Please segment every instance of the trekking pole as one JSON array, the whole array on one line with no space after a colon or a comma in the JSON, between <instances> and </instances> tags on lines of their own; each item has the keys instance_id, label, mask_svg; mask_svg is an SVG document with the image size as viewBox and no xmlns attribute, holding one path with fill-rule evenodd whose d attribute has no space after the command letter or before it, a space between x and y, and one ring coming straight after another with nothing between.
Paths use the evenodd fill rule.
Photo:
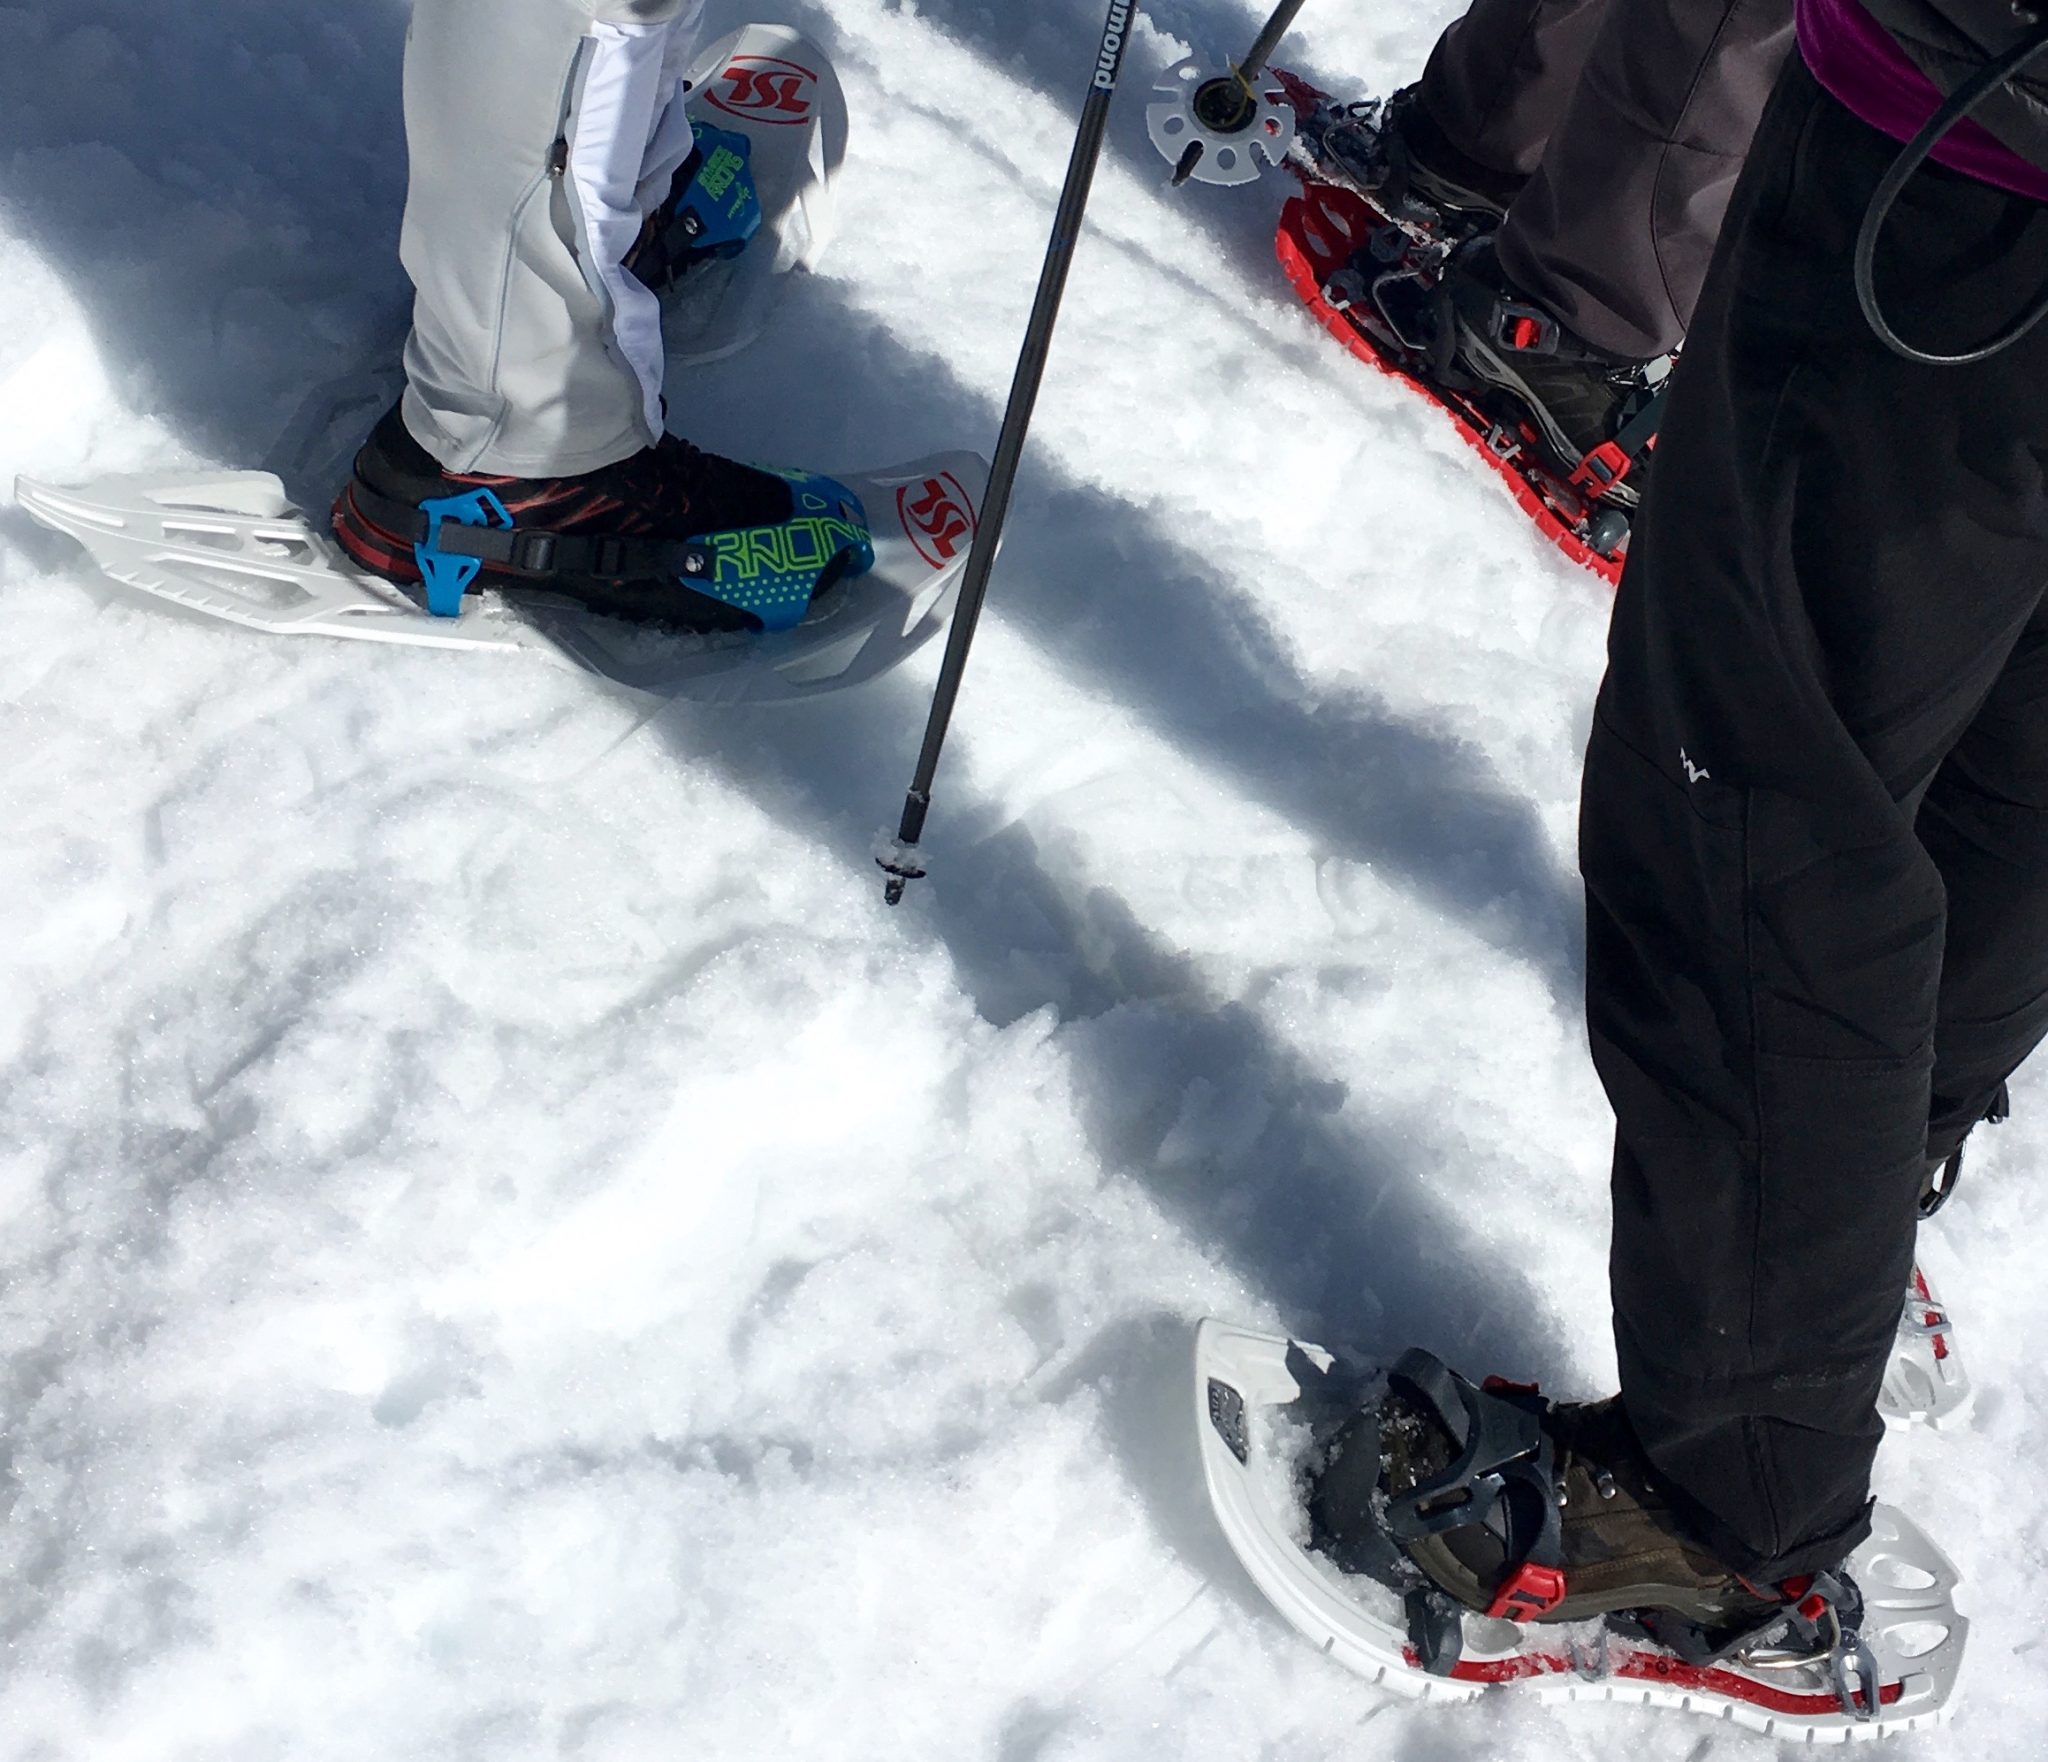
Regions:
<instances>
[{"instance_id":1,"label":"trekking pole","mask_svg":"<svg viewBox=\"0 0 2048 1762\"><path fill-rule=\"evenodd\" d=\"M1138 0L1111 0L1090 91L1086 100L996 450L980 523L971 549L917 766L905 803L896 842L876 856L887 877L884 899L891 907L901 902L908 882L927 873L916 858L941 753L954 710L1047 360L1125 53L1129 32L1139 10Z\"/></svg>"},{"instance_id":2,"label":"trekking pole","mask_svg":"<svg viewBox=\"0 0 2048 1762\"><path fill-rule=\"evenodd\" d=\"M1307 0L1282 0L1237 70L1243 80L1249 82L1257 79L1264 71L1272 55L1302 9Z\"/></svg>"}]
</instances>

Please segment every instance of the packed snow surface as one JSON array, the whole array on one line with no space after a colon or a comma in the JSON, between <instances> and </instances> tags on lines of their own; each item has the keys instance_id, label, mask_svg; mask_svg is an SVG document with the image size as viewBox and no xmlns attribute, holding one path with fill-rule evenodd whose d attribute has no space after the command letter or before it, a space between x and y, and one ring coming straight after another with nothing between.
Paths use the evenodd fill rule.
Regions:
<instances>
[{"instance_id":1,"label":"packed snow surface","mask_svg":"<svg viewBox=\"0 0 2048 1762\"><path fill-rule=\"evenodd\" d=\"M901 1762L1762 1755L1764 1743L1687 1717L1490 1701L1428 1712L1350 1679L1282 1626L1229 1557L1200 1492L1187 1384L1191 1324L1205 1312L1375 1349L1411 1343L1576 1395L1612 1386L1604 1286L1606 1110L1582 1049L1572 819L1607 592L1552 552L1434 413L1334 349L1288 294L1269 250L1280 185L1170 191L1142 128L1146 87L1188 47L1241 48L1261 10L1240 0L1170 0L1142 20L927 842L935 873L891 914L870 856L909 779L937 654L867 691L790 712L663 708L521 661L273 642L176 618L100 584L74 547L0 507L0 1058L0 1755L13 1762L842 1758ZM0 10L0 484L195 464L268 465L310 388L388 345L402 306L398 0L75 0ZM671 388L674 426L720 450L830 470L992 443L1100 29L1100 0L756 0L833 50L856 116L836 249L748 354ZM1888 1444L1878 1482L1955 1553L1977 1624L1958 1724L1909 1754L2035 1755L2048 1666L2040 1640L2048 1405L2026 1343L2048 1337L2048 1289L2026 1244L2046 1099L2032 1078L1925 1247L1984 1391L1969 1429ZM1384 91L1415 73L1447 12L1439 0L1310 7L1286 59L1332 87Z\"/></svg>"}]
</instances>

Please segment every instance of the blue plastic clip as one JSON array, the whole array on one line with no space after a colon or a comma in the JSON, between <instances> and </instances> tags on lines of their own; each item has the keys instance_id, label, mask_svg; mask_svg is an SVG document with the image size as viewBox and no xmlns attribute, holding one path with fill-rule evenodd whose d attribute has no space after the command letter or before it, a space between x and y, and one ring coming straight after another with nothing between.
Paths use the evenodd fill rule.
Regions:
<instances>
[{"instance_id":1,"label":"blue plastic clip","mask_svg":"<svg viewBox=\"0 0 2048 1762\"><path fill-rule=\"evenodd\" d=\"M515 521L498 496L489 489L478 489L463 495L429 500L419 506L428 521L427 538L415 546L415 558L426 586L427 608L432 616L459 617L463 596L482 568L481 558L447 555L438 548L443 521L474 527L512 528Z\"/></svg>"},{"instance_id":2,"label":"blue plastic clip","mask_svg":"<svg viewBox=\"0 0 2048 1762\"><path fill-rule=\"evenodd\" d=\"M751 142L748 136L693 121L693 135L700 159L697 170L679 205L691 234L692 249L716 257L733 257L745 248L763 224L764 214L751 168Z\"/></svg>"}]
</instances>

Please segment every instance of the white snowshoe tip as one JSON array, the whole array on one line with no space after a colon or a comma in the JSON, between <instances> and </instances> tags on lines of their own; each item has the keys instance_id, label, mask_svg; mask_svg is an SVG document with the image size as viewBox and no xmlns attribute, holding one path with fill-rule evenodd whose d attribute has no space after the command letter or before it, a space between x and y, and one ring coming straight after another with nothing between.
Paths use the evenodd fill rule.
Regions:
<instances>
[{"instance_id":1,"label":"white snowshoe tip","mask_svg":"<svg viewBox=\"0 0 2048 1762\"><path fill-rule=\"evenodd\" d=\"M1916 1265L1906 1292L1901 1320L1880 1392L1879 1413L1887 1425L1896 1428L1923 1425L1936 1429L1958 1425L1967 1418L1973 1399L1973 1390L1956 1348L1953 1327L1948 1314L1923 1269Z\"/></svg>"},{"instance_id":2,"label":"white snowshoe tip","mask_svg":"<svg viewBox=\"0 0 2048 1762\"><path fill-rule=\"evenodd\" d=\"M1343 1367L1325 1349L1206 1320L1196 1332L1194 1396L1204 1475L1214 1510L1233 1550L1261 1591L1299 1632L1336 1661L1396 1694L1427 1701L1465 1701L1499 1685L1514 1684L1543 1702L1605 1701L1694 1711L1781 1739L1836 1743L1928 1728L1946 1718L1969 1627L1953 1603L1958 1574L1932 1541L1899 1512L1879 1505L1871 1537L1847 1563L1865 1604L1861 1631L1880 1683L1875 1714L1847 1711L1844 1691L1825 1662L1788 1669L1690 1665L1665 1650L1591 1623L1526 1627L1473 1614L1463 1615L1463 1654L1447 1676L1428 1673L1411 1644L1399 1596L1369 1578L1345 1574L1306 1547L1306 1524L1287 1409L1322 1378L1369 1392L1372 1375ZM1852 1675L1847 1687L1868 1698Z\"/></svg>"},{"instance_id":3,"label":"white snowshoe tip","mask_svg":"<svg viewBox=\"0 0 2048 1762\"><path fill-rule=\"evenodd\" d=\"M776 635L690 635L599 616L563 597L473 593L459 619L434 618L398 587L355 568L332 540L291 504L278 478L266 472L173 473L110 478L72 490L17 479L16 499L38 521L78 540L110 578L193 613L273 636L317 636L449 650L533 653L662 697L729 703L786 701L843 689L885 674L922 646L949 619L987 486L988 466L977 454L950 453L879 471L839 476L864 503L875 540L875 568L837 587L801 625Z\"/></svg>"}]
</instances>

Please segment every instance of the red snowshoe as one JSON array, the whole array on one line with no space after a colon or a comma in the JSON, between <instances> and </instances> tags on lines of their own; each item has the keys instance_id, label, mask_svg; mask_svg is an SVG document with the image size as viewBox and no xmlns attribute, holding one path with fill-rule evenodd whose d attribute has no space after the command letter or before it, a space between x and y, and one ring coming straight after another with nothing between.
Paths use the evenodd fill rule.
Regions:
<instances>
[{"instance_id":1,"label":"red snowshoe","mask_svg":"<svg viewBox=\"0 0 2048 1762\"><path fill-rule=\"evenodd\" d=\"M1399 125L1406 93L1387 101L1342 105L1296 77L1276 70L1273 76L1298 120L1287 162L1303 186L1282 210L1276 240L1279 262L1309 308L1353 354L1407 383L1444 411L1545 533L1568 556L1616 583L1624 559L1642 471L1653 445L1664 363L1643 374L1633 396L1619 397L1612 432L1579 446L1534 404L1477 372L1452 333L1445 284L1455 256L1492 230L1511 191L1472 177L1442 176L1405 149ZM1503 299L1490 317L1487 352L1502 357L1555 350L1560 328L1542 312Z\"/></svg>"}]
</instances>

